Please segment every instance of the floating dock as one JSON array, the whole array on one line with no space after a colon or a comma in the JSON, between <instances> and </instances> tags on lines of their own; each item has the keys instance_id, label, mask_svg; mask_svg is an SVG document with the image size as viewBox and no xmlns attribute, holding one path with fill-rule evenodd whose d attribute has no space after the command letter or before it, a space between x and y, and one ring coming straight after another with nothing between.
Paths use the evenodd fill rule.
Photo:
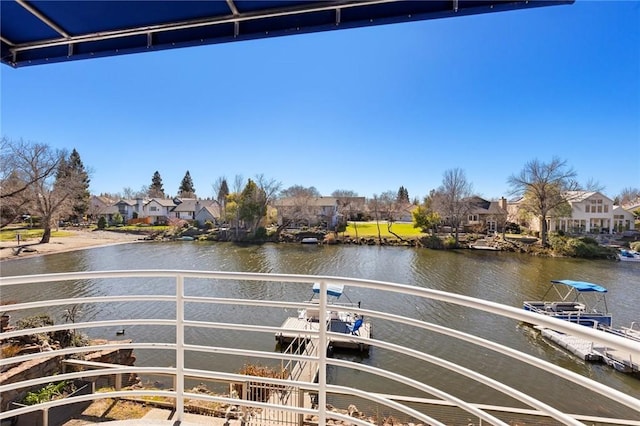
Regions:
<instances>
[{"instance_id":1,"label":"floating dock","mask_svg":"<svg viewBox=\"0 0 640 426\"><path fill-rule=\"evenodd\" d=\"M606 347L587 340L545 328L541 328L535 327L540 330L543 337L551 341L570 352L581 359L590 362L602 362L612 367L621 372L631 374L640 374L640 359L633 359L631 352L622 351Z\"/></svg>"},{"instance_id":2,"label":"floating dock","mask_svg":"<svg viewBox=\"0 0 640 426\"><path fill-rule=\"evenodd\" d=\"M362 352L368 352L371 345L355 339L357 337L367 340L371 338L372 327L370 322L364 322L354 335L349 332L347 328L347 324L343 321L328 320L326 323L327 330L340 335L329 335L329 346L337 349L354 350ZM306 318L294 317L288 317L281 326L282 330L276 334L275 339L283 348L296 339L305 338L311 339L313 336L312 332L319 332L321 323L317 321L311 321Z\"/></svg>"}]
</instances>

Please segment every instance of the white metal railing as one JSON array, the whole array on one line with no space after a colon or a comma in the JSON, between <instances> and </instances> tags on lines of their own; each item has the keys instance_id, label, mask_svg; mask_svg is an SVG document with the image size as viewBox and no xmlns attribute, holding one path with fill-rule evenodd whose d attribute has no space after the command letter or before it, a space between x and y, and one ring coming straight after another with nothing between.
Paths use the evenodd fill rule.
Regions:
<instances>
[{"instance_id":1,"label":"white metal railing","mask_svg":"<svg viewBox=\"0 0 640 426\"><path fill-rule=\"evenodd\" d=\"M327 312L327 285L340 284L402 294L450 303L549 328L589 340L628 353L636 360L640 359L640 342L520 309L462 295L388 282L325 276L171 270L133 270L123 271L84 272L8 277L0 277L0 290L13 286L76 280L103 280L127 278L167 278L175 282L175 295L111 295L22 302L1 307L6 312L16 312L27 309L41 309L72 304L163 301L175 303L176 319L152 318L78 322L2 333L0 337L5 341L25 335L70 329L79 330L93 328L135 325L175 326L175 342L121 342L89 347L75 347L2 359L0 365L4 367L17 363L53 355L68 356L104 349L171 350L175 352L175 367L114 366L56 375L55 380L95 378L117 374L147 374L172 375L175 390L123 390L74 397L72 402L114 397L143 396L161 396L175 398L176 421L184 421L185 399L208 401L237 405L239 400L230 397L206 395L185 391L185 378L233 383L256 382L279 389L298 389L301 395L317 394L317 405L279 404L277 399L262 401L242 400L242 406L258 410L291 413L294 419L309 415L317 416L319 425L326 425L328 419L348 420L352 424L370 424L365 421L325 410L328 395L345 395L359 398L387 407L423 423L437 425L445 424L446 420L434 418L406 404L407 397L375 394L366 390L328 384L326 375L327 365L366 372L436 396L440 403L458 407L485 424L509 424L479 406L463 400L430 385L388 370L328 357L325 350L318 350L316 356L290 352L284 353L192 344L185 341L185 329L198 328L275 334L286 330L274 325L185 320L185 305L189 303L300 309L309 304L284 300L268 300L191 296L185 294L185 280L196 279L320 284L319 312ZM496 342L446 327L387 312L359 308L350 308L355 313L383 321L390 321L438 333L491 350L547 372L597 393L604 398L629 407L640 415L640 400L583 376ZM274 379L216 371L187 368L184 359L186 353L224 354L279 361L318 364L317 381ZM477 372L415 349L376 339L365 339L355 335L348 338L382 349L398 352L425 363L438 366L499 391L524 403L538 415L550 417L561 423L573 425L582 424L578 416L565 413L516 389ZM58 400L20 408L0 411L0 420L36 410L44 410L43 423L47 424L46 411L53 407L68 404L70 400ZM0 384L0 394L41 385L54 381L51 376ZM305 330L303 335L312 337L319 348L324 348L335 333L321 327L316 331ZM621 419L599 419L602 423L623 424L640 424L636 421ZM302 397L289 400L302 401Z\"/></svg>"}]
</instances>

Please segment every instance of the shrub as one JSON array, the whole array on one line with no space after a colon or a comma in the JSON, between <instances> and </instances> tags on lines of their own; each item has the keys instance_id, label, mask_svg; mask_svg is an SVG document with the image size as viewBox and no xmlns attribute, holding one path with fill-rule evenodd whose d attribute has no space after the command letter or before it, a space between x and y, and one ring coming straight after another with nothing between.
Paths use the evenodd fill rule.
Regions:
<instances>
[{"instance_id":1,"label":"shrub","mask_svg":"<svg viewBox=\"0 0 640 426\"><path fill-rule=\"evenodd\" d=\"M56 341L59 342L61 347L73 347L85 346L88 342L88 338L80 333L68 329L66 330L58 330L53 332L36 334L29 336L30 340L34 342L40 343ZM48 314L41 314L17 320L16 325L17 329L24 329L44 327L54 325L54 322Z\"/></svg>"},{"instance_id":2,"label":"shrub","mask_svg":"<svg viewBox=\"0 0 640 426\"><path fill-rule=\"evenodd\" d=\"M76 390L74 383L67 381L62 381L58 383L50 383L36 392L28 392L23 400L24 405L33 405L46 402L60 398L66 393L72 393Z\"/></svg>"},{"instance_id":3,"label":"shrub","mask_svg":"<svg viewBox=\"0 0 640 426\"><path fill-rule=\"evenodd\" d=\"M443 244L445 249L450 249L455 248L457 247L457 243L455 237L451 236L449 236L444 240Z\"/></svg>"},{"instance_id":4,"label":"shrub","mask_svg":"<svg viewBox=\"0 0 640 426\"><path fill-rule=\"evenodd\" d=\"M256 240L265 240L267 237L267 231L265 227L258 227L256 230L254 238Z\"/></svg>"},{"instance_id":5,"label":"shrub","mask_svg":"<svg viewBox=\"0 0 640 426\"><path fill-rule=\"evenodd\" d=\"M572 238L555 233L549 235L549 239L548 241L554 253L558 255L571 257L586 258L606 258L611 257L612 253L610 249L600 246L596 240L590 237Z\"/></svg>"},{"instance_id":6,"label":"shrub","mask_svg":"<svg viewBox=\"0 0 640 426\"><path fill-rule=\"evenodd\" d=\"M430 236L425 237L420 240L423 246L427 248L436 249L442 249L444 248L444 244L443 242L438 236L434 235L430 235Z\"/></svg>"},{"instance_id":7,"label":"shrub","mask_svg":"<svg viewBox=\"0 0 640 426\"><path fill-rule=\"evenodd\" d=\"M107 227L107 221L105 217L103 216L101 216L98 220L97 225L98 229L103 229Z\"/></svg>"},{"instance_id":8,"label":"shrub","mask_svg":"<svg viewBox=\"0 0 640 426\"><path fill-rule=\"evenodd\" d=\"M116 212L112 217L112 221L115 226L119 226L123 224L123 219L122 215L118 212Z\"/></svg>"},{"instance_id":9,"label":"shrub","mask_svg":"<svg viewBox=\"0 0 640 426\"><path fill-rule=\"evenodd\" d=\"M281 379L285 379L288 377L288 373L285 369L277 370L271 367L257 364L245 364L238 374L260 377ZM278 386L268 385L264 388L260 382L253 382L248 384L256 386L249 386L250 391L247 396L248 400L265 402L269 400L270 393ZM242 385L234 385L234 389L238 395L241 395Z\"/></svg>"}]
</instances>

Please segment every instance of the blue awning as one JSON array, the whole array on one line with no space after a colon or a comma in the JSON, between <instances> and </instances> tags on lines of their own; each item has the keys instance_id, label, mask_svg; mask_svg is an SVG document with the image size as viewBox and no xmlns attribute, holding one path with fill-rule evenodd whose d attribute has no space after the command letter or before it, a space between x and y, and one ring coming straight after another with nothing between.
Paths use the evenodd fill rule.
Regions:
<instances>
[{"instance_id":1,"label":"blue awning","mask_svg":"<svg viewBox=\"0 0 640 426\"><path fill-rule=\"evenodd\" d=\"M607 289L597 284L587 282L567 280L553 280L550 282L557 284L561 284L569 286L574 288L580 292L595 292L606 293Z\"/></svg>"},{"instance_id":2,"label":"blue awning","mask_svg":"<svg viewBox=\"0 0 640 426\"><path fill-rule=\"evenodd\" d=\"M344 285L338 284L328 284L327 287L327 294L331 296L340 297L343 293L344 289ZM314 283L313 286L313 291L316 295L320 293L320 284L318 283Z\"/></svg>"},{"instance_id":3,"label":"blue awning","mask_svg":"<svg viewBox=\"0 0 640 426\"><path fill-rule=\"evenodd\" d=\"M14 67L176 48L349 28L432 19L572 3L574 0L452 0L446 1L358 0L313 1L291 0L162 1L66 0L1 0L0 5L1 62Z\"/></svg>"}]
</instances>

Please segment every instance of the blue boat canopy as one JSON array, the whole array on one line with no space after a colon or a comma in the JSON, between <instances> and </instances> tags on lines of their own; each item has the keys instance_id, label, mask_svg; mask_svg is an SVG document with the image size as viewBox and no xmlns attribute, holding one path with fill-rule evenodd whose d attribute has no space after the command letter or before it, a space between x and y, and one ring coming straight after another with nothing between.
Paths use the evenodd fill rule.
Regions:
<instances>
[{"instance_id":1,"label":"blue boat canopy","mask_svg":"<svg viewBox=\"0 0 640 426\"><path fill-rule=\"evenodd\" d=\"M12 67L51 63L176 48L342 29L524 9L571 3L575 0L447 0L441 1L387 0L336 0L330 1L310 0L228 0L224 1L162 0L135 1L93 0L1 0L0 33L1 61Z\"/></svg>"},{"instance_id":2,"label":"blue boat canopy","mask_svg":"<svg viewBox=\"0 0 640 426\"><path fill-rule=\"evenodd\" d=\"M552 280L551 282L555 284L561 284L569 286L574 288L580 292L593 292L606 293L607 289L597 284L586 282L581 281L565 280Z\"/></svg>"},{"instance_id":3,"label":"blue boat canopy","mask_svg":"<svg viewBox=\"0 0 640 426\"><path fill-rule=\"evenodd\" d=\"M344 285L340 284L328 284L327 287L327 294L331 296L340 297L343 293L344 289ZM314 283L313 286L313 291L316 295L320 293L320 284L318 283Z\"/></svg>"}]
</instances>

